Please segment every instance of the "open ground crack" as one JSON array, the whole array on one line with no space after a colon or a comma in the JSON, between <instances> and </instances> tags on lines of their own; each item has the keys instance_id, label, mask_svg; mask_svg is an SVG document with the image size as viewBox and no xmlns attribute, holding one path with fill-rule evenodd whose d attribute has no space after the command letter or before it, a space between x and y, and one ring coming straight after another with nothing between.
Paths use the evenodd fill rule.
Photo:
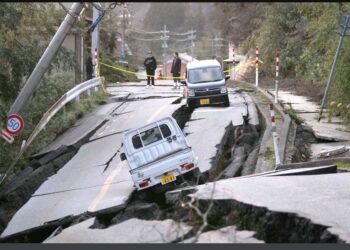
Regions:
<instances>
[{"instance_id":1,"label":"open ground crack","mask_svg":"<svg viewBox=\"0 0 350 250\"><path fill-rule=\"evenodd\" d=\"M105 228L120 223L125 220L132 218L137 218L147 220L162 220L170 218L178 222L191 221L191 211L182 209L168 204L164 204L164 199L159 198L159 194L157 194L157 199L151 200L150 203L145 204L140 200L138 196L133 197L138 191L134 191L133 195L130 196L128 201L122 206L116 208L92 213L86 212L76 216L69 216L57 221L49 222L44 225L34 228L0 239L0 242L41 242L51 235L61 232L57 228L66 228L80 222L93 217L96 217L94 224L91 228ZM172 115L179 125L182 130L185 125L190 119L193 109L187 108L185 104L178 108ZM222 141L220 145L225 144L226 149L231 149L235 139L229 142L224 140L232 139L235 129L232 125L231 127L227 129L227 134ZM190 238L196 234L196 230L195 228L186 234L174 240L173 243L177 243ZM103 171L107 170L110 164L117 155L120 149L103 165L107 165ZM226 150L219 151L219 154L227 153ZM75 191L73 189L71 190L64 190L59 192ZM175 102L179 101L182 98L178 98ZM89 189L93 187L85 187Z\"/></svg>"},{"instance_id":2,"label":"open ground crack","mask_svg":"<svg viewBox=\"0 0 350 250\"><path fill-rule=\"evenodd\" d=\"M49 237L55 236L54 232L59 233L64 229L86 220L94 217L103 216L107 216L111 214L117 214L127 206L125 204L121 205L93 212L85 212L78 215L70 215L60 218L56 220L46 222L42 225L35 227L0 238L0 243L41 243Z\"/></svg>"},{"instance_id":3,"label":"open ground crack","mask_svg":"<svg viewBox=\"0 0 350 250\"><path fill-rule=\"evenodd\" d=\"M328 227L314 223L309 219L301 217L294 213L290 213L271 211L266 208L243 203L236 200L215 200L212 208L209 214L208 220L210 225L214 228L219 228L232 225L236 225L239 230L252 230L256 232L256 237L268 243L345 243L339 237L329 232ZM199 200L198 204L201 209L207 209L211 201L212 200Z\"/></svg>"},{"instance_id":4,"label":"open ground crack","mask_svg":"<svg viewBox=\"0 0 350 250\"><path fill-rule=\"evenodd\" d=\"M179 97L178 95L170 96L164 96L158 95L160 96L152 96L140 97L136 97L132 98L124 97L114 98L114 100L118 102L119 101L121 101L125 103L126 102L131 102L144 100L155 99L167 99L172 98Z\"/></svg>"}]
</instances>

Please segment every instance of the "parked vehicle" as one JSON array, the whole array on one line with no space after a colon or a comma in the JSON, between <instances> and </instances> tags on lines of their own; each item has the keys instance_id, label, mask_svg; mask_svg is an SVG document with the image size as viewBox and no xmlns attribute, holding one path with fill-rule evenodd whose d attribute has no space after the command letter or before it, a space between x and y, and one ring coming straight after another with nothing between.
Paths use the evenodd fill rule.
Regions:
<instances>
[{"instance_id":1,"label":"parked vehicle","mask_svg":"<svg viewBox=\"0 0 350 250\"><path fill-rule=\"evenodd\" d=\"M199 61L194 61L187 64L187 76L185 81L181 81L182 85L186 85L185 97L187 101L187 105L190 107L195 107L207 105L218 104L223 104L226 106L230 105L227 89L226 82L230 77L229 75L225 76L221 67L220 63L216 60L197 60Z\"/></svg>"},{"instance_id":2,"label":"parked vehicle","mask_svg":"<svg viewBox=\"0 0 350 250\"><path fill-rule=\"evenodd\" d=\"M121 160L127 160L130 170L131 176L136 188L139 190L147 189L156 185L167 185L177 180L179 176L183 175L189 172L198 171L197 160L183 133L174 118L170 117L166 117L160 120L141 127L132 129L124 132L122 139L122 149L124 152L120 154Z\"/></svg>"}]
</instances>

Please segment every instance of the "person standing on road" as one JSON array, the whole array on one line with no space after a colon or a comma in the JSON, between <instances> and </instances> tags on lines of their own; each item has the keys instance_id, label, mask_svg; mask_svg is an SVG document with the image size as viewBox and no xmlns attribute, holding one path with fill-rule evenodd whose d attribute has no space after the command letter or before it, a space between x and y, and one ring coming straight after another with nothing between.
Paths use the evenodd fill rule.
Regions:
<instances>
[{"instance_id":1,"label":"person standing on road","mask_svg":"<svg viewBox=\"0 0 350 250\"><path fill-rule=\"evenodd\" d=\"M171 72L173 76L174 84L174 89L179 88L180 88L180 85L177 84L180 82L179 76L180 78L181 64L181 59L179 57L178 52L175 52L174 55L173 61L172 63Z\"/></svg>"},{"instance_id":2,"label":"person standing on road","mask_svg":"<svg viewBox=\"0 0 350 250\"><path fill-rule=\"evenodd\" d=\"M152 84L152 88L154 88L154 82L155 72L157 65L157 63L155 57L153 56L151 51L148 52L148 57L146 58L144 62L144 66L146 67L147 81L147 89L150 85L150 83Z\"/></svg>"}]
</instances>

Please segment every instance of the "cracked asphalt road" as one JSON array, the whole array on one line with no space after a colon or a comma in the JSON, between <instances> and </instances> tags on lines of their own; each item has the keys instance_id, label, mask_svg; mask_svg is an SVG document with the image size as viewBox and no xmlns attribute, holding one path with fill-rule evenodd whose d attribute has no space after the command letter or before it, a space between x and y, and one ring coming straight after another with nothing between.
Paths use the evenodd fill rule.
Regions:
<instances>
[{"instance_id":1,"label":"cracked asphalt road","mask_svg":"<svg viewBox=\"0 0 350 250\"><path fill-rule=\"evenodd\" d=\"M137 84L130 86L109 87L113 99L119 101L113 104L111 103L97 110L98 115L107 121L90 139L88 143L84 144L70 161L54 175L41 185L31 198L14 216L1 236L5 236L44 224L45 222L55 220L70 215L78 215L87 211L92 212L120 205L127 201L134 189L126 162L121 162L117 152L120 147L122 132L128 129L140 126L166 116L170 116L185 103L178 101L182 94L181 90L172 90L172 81L163 81L162 86L157 86L153 89L146 89L144 85ZM190 128L193 138L189 138L190 144L199 150L206 147L206 152L216 152L215 145L219 143L225 129L217 130L220 125L215 122L219 117L228 117L227 122L234 119L236 124L242 122L241 113L245 111L245 105L236 105L243 99L233 92L229 95L233 106L227 108L215 107L203 107L195 110L205 115L207 131L202 132L202 126ZM48 148L54 148L61 144L67 144L72 139L63 137ZM212 142L206 146L198 139L205 137L206 132ZM74 135L74 131L67 131L68 136ZM123 98L129 98L133 100L122 102ZM208 134L215 134L211 138Z\"/></svg>"}]
</instances>

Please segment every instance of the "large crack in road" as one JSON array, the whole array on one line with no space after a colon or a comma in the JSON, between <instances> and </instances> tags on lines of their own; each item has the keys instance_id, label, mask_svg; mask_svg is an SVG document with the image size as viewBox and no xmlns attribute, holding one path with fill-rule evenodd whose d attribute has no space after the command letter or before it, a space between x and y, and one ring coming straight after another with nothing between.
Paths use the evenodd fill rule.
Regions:
<instances>
[{"instance_id":1,"label":"large crack in road","mask_svg":"<svg viewBox=\"0 0 350 250\"><path fill-rule=\"evenodd\" d=\"M0 231L2 232L13 215L26 201L33 197L43 196L92 188L103 185L96 185L85 187L60 190L53 192L43 193L35 195L31 195L46 179L57 172L67 162L74 157L80 147L88 143L117 134L123 133L125 131L122 131L110 134L90 140L90 137L94 134L110 120L107 119L76 143L79 147L74 145L49 152L44 155L38 155L34 163L37 169L43 169L47 166L42 166L37 163L45 164L59 160L60 166L53 165L52 167L55 167L55 171L47 171L41 174L40 180L35 182L37 184L30 187L31 188L25 187L27 194L23 201L17 201L17 193L15 188L10 189L6 187L2 189L1 199L0 224ZM92 216L86 216L86 213L90 215L95 213L89 213L87 212L80 215L72 216L67 216L71 219L64 218L50 222L46 222L45 225L39 226L4 237L0 238L0 242L42 242L50 234L57 229L57 225L62 228L68 227L78 221L82 221L82 218L88 219ZM114 113L118 110L127 102L132 101L139 101L145 99L157 99L157 96L151 96L144 98L138 98L130 100L128 95L120 100L124 101L115 107L110 113L110 117L114 118L125 113ZM104 165L106 166L103 171L104 172L107 170L113 160L118 154L120 146L116 151ZM174 100L172 104L177 104L181 102L181 97ZM24 181L20 180L22 182L15 186L22 188L21 185ZM95 212L97 213L105 214L104 210ZM43 157L47 160L44 161L39 157ZM66 156L62 161L62 155ZM7 218L4 218L4 214L7 214ZM120 183L118 182L112 182L111 184ZM33 183L29 179L28 183ZM68 153L70 157L66 157Z\"/></svg>"},{"instance_id":2,"label":"large crack in road","mask_svg":"<svg viewBox=\"0 0 350 250\"><path fill-rule=\"evenodd\" d=\"M64 229L89 218L96 217L92 228L106 228L131 218L137 218L147 220L160 220L171 219L175 221L184 222L194 225L198 222L192 222L193 213L189 210L184 211L177 206L182 203L181 198L176 205L166 202L165 193L160 192L155 195L151 191L139 192L135 190L122 208L108 211L99 211L95 213L84 213L80 215L66 217L52 222L48 222L41 226L23 231L0 239L0 242L42 242L49 236L54 236ZM225 134L217 150L217 155L212 161L212 169L209 171L198 176L190 176L190 178L183 179L181 186L172 186L173 189L186 186L190 187L220 178L228 178L240 175L241 169L252 148L257 135L255 127L248 124L249 118L248 105L246 101L245 102L247 113L243 115L244 123L242 126L233 126L232 123L227 125ZM182 130L186 124L190 120L193 109L187 107L183 105L172 114ZM193 237L195 233L195 228L186 235L174 241L177 242ZM245 146L248 134L253 132L255 139L250 139L248 145ZM119 148L114 155L107 161L105 170L119 151ZM250 148L237 153L237 147ZM181 97L172 103L176 104L181 102ZM129 96L128 95L118 107L122 106ZM114 109L110 114L116 116L114 112L118 109ZM238 165L234 162L240 157ZM230 170L230 163L234 163ZM73 191L71 190L65 190L60 192ZM233 172L232 168L236 169Z\"/></svg>"},{"instance_id":3,"label":"large crack in road","mask_svg":"<svg viewBox=\"0 0 350 250\"><path fill-rule=\"evenodd\" d=\"M202 222L200 217L194 213L193 209L183 206L189 199L186 194L194 192L196 185L208 182L214 182L219 179L237 177L243 175L251 174L255 164L262 130L260 125L249 125L249 116L248 103L243 95L247 112L243 117L244 123L238 126L233 126L232 123L227 125L224 136L217 148L216 156L212 159L210 171L184 179L180 186L173 186L172 189L188 187L174 194L159 192L155 195L152 191L140 192L135 190L123 205L118 206L93 212L85 212L76 216L70 215L54 221L47 222L43 225L0 238L0 243L11 242L23 242L40 243L51 237L59 234L65 229L89 219L94 218L94 222L91 228L104 229L111 227L129 219L134 218L145 220L164 220L168 219L186 223L193 227L189 232L175 239L171 243L178 243L195 236ZM339 242L338 238L326 231L326 227L315 225L309 221L292 214L284 215L283 213L273 212L234 201L215 201L208 218L209 224L204 232L221 228L230 225L237 225L240 230L256 230L258 238L268 242ZM172 114L182 130L190 120L193 110L183 105ZM290 221L287 228L296 232L287 236L286 230L282 230L281 222L287 219ZM212 201L201 200L197 204L204 212ZM119 147L105 164L105 172L112 161L117 155L120 149ZM123 132L121 131L94 139L89 141L84 137L84 144ZM126 113L114 113L119 109L115 108L109 115L116 116ZM120 107L127 101L139 101L140 99L130 100L126 97ZM297 220L304 226L297 229ZM177 104L181 102L181 97L172 103ZM57 191L64 192L74 191L75 189ZM306 229L309 233L307 238L304 233ZM39 195L48 195L53 193L47 193ZM0 202L7 202L3 198ZM92 187L81 187L87 189Z\"/></svg>"}]
</instances>

